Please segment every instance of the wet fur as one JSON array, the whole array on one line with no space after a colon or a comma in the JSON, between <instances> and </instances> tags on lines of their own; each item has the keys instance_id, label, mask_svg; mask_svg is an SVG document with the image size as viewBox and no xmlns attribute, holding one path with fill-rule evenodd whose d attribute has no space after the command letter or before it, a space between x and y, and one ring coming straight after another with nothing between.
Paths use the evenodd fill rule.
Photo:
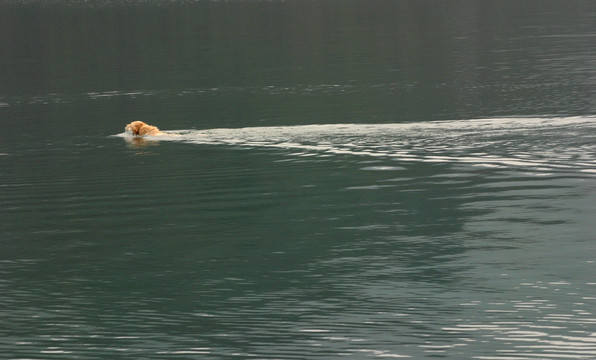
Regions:
<instances>
[{"instance_id":1,"label":"wet fur","mask_svg":"<svg viewBox=\"0 0 596 360\"><path fill-rule=\"evenodd\" d=\"M167 134L162 132L155 126L149 125L141 121L134 121L125 126L125 131L135 136L143 136L147 135L152 136L165 135Z\"/></svg>"}]
</instances>

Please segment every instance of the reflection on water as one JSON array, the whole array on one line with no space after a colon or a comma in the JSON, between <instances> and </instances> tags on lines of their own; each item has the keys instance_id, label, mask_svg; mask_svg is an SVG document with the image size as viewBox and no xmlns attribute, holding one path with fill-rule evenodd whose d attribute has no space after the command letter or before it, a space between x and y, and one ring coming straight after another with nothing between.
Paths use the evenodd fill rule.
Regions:
<instances>
[{"instance_id":1,"label":"reflection on water","mask_svg":"<svg viewBox=\"0 0 596 360\"><path fill-rule=\"evenodd\" d=\"M149 139L141 137L129 136L124 136L125 140L128 146L133 149L141 149L159 145L159 140Z\"/></svg>"}]
</instances>

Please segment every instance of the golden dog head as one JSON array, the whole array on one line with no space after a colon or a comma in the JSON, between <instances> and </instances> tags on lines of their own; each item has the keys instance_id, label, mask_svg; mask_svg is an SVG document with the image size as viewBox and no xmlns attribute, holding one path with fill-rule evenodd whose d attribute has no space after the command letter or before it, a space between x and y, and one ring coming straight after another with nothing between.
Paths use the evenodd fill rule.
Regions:
<instances>
[{"instance_id":1,"label":"golden dog head","mask_svg":"<svg viewBox=\"0 0 596 360\"><path fill-rule=\"evenodd\" d=\"M161 132L157 127L149 125L141 121L135 121L125 126L125 131L135 136L152 135L159 135Z\"/></svg>"}]
</instances>

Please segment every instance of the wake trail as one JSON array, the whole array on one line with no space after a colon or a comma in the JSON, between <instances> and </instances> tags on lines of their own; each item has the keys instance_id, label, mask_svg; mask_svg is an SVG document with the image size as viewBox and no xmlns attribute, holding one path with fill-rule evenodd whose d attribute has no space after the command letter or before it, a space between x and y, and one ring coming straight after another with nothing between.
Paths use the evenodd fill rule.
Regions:
<instances>
[{"instance_id":1,"label":"wake trail","mask_svg":"<svg viewBox=\"0 0 596 360\"><path fill-rule=\"evenodd\" d=\"M252 148L272 148L290 151L292 156L310 156L329 157L341 155L363 156L377 158L390 158L396 160L436 163L447 162L465 163L490 167L520 167L542 171L561 171L570 170L596 174L596 117L566 117L562 118L501 118L386 124L340 124L223 128L199 130L174 130L165 132L176 136L159 136L151 139L162 141L172 141L202 145L221 145Z\"/></svg>"}]
</instances>

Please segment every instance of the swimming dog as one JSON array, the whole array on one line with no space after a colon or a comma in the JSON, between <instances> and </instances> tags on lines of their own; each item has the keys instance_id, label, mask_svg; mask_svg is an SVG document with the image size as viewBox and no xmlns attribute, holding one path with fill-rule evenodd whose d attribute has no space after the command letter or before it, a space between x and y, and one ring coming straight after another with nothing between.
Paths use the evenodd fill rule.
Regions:
<instances>
[{"instance_id":1,"label":"swimming dog","mask_svg":"<svg viewBox=\"0 0 596 360\"><path fill-rule=\"evenodd\" d=\"M152 136L169 135L163 132L162 132L155 126L149 125L141 121L134 121L125 126L125 131L130 134L134 136L143 136L147 135Z\"/></svg>"}]
</instances>

